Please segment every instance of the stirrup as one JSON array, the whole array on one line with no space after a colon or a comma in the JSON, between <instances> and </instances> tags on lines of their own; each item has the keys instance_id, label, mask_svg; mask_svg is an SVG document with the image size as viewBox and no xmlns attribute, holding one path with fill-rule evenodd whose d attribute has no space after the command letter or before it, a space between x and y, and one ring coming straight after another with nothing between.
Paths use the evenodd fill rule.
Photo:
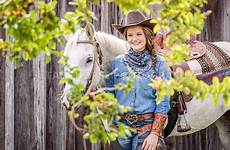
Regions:
<instances>
[{"instance_id":1,"label":"stirrup","mask_svg":"<svg viewBox=\"0 0 230 150\"><path fill-rule=\"evenodd\" d=\"M185 118L185 114L180 115L178 117L177 130L179 132L186 132L192 129L191 128L191 127L187 121L186 116ZM184 127L181 123L181 122L182 116L185 122L185 123Z\"/></svg>"}]
</instances>

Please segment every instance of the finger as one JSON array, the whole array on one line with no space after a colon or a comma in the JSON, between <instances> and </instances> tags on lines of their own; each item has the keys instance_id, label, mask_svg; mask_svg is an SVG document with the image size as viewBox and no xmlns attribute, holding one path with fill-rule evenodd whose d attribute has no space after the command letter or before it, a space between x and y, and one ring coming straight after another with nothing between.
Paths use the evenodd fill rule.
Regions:
<instances>
[{"instance_id":1,"label":"finger","mask_svg":"<svg viewBox=\"0 0 230 150\"><path fill-rule=\"evenodd\" d=\"M152 149L150 150L156 150L157 146L157 143L156 143L152 145Z\"/></svg>"},{"instance_id":2,"label":"finger","mask_svg":"<svg viewBox=\"0 0 230 150\"><path fill-rule=\"evenodd\" d=\"M147 142L143 150L149 150L150 144Z\"/></svg>"},{"instance_id":3,"label":"finger","mask_svg":"<svg viewBox=\"0 0 230 150\"><path fill-rule=\"evenodd\" d=\"M146 145L146 141L145 139L142 145L141 149L144 149Z\"/></svg>"},{"instance_id":4,"label":"finger","mask_svg":"<svg viewBox=\"0 0 230 150\"><path fill-rule=\"evenodd\" d=\"M155 145L153 146L152 146L151 150L156 150L156 145Z\"/></svg>"},{"instance_id":5,"label":"finger","mask_svg":"<svg viewBox=\"0 0 230 150\"><path fill-rule=\"evenodd\" d=\"M147 150L155 150L153 146L149 146L149 149Z\"/></svg>"}]
</instances>

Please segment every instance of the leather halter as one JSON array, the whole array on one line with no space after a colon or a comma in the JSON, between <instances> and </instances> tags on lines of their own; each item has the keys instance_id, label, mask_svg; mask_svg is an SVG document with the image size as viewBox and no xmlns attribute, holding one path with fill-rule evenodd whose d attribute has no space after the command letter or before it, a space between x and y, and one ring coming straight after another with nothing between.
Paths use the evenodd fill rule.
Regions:
<instances>
[{"instance_id":1,"label":"leather halter","mask_svg":"<svg viewBox=\"0 0 230 150\"><path fill-rule=\"evenodd\" d=\"M81 40L77 41L77 44L90 44L95 46L96 48L96 53L94 53L93 66L91 71L90 74L89 78L87 80L86 89L85 87L84 94L88 95L86 94L89 94L91 92L93 87L92 88L92 83L94 82L92 82L95 78L95 69L96 63L99 65L101 71L102 70L102 66L101 68L102 63L102 59L103 55L102 55L100 46L98 42L97 43L96 39L92 40Z\"/></svg>"}]
</instances>

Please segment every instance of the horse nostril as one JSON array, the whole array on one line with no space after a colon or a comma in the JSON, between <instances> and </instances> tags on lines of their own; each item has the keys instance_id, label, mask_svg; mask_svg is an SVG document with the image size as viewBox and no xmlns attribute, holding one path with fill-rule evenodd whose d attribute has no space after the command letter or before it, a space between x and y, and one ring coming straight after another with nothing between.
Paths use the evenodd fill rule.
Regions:
<instances>
[{"instance_id":1,"label":"horse nostril","mask_svg":"<svg viewBox=\"0 0 230 150\"><path fill-rule=\"evenodd\" d=\"M89 63L93 61L93 57L88 57L86 61L86 63Z\"/></svg>"}]
</instances>

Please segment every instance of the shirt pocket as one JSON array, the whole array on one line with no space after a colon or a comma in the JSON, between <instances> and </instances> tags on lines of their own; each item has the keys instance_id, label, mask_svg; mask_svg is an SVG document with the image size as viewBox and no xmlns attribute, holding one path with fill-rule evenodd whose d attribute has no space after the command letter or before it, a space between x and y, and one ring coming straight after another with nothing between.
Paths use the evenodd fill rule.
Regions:
<instances>
[{"instance_id":1,"label":"shirt pocket","mask_svg":"<svg viewBox=\"0 0 230 150\"><path fill-rule=\"evenodd\" d=\"M116 72L114 76L115 78L115 82L116 84L121 83L126 84L129 77L129 73L127 72L120 72L122 73L118 72L117 73Z\"/></svg>"},{"instance_id":2,"label":"shirt pocket","mask_svg":"<svg viewBox=\"0 0 230 150\"><path fill-rule=\"evenodd\" d=\"M147 85L149 87L144 87L143 90L143 95L145 98L153 100L154 97L153 92L153 88Z\"/></svg>"},{"instance_id":3,"label":"shirt pocket","mask_svg":"<svg viewBox=\"0 0 230 150\"><path fill-rule=\"evenodd\" d=\"M142 94L143 97L148 99L152 99L153 101L154 95L154 90L149 84L151 83L151 79L146 77L142 77L142 80L141 78L139 85L140 83L140 90Z\"/></svg>"}]
</instances>

